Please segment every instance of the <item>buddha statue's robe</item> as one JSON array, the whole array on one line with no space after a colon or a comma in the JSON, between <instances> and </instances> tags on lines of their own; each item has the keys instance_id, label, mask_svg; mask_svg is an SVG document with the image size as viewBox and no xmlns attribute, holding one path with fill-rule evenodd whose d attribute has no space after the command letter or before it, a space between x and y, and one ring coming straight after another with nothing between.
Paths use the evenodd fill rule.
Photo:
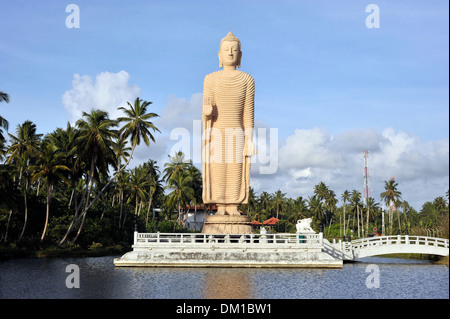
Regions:
<instances>
[{"instance_id":1,"label":"buddha statue's robe","mask_svg":"<svg viewBox=\"0 0 450 319\"><path fill-rule=\"evenodd\" d=\"M229 73L218 71L207 75L204 80L204 101L208 100L214 108L210 116L205 116L205 102L203 106L203 145L202 149L203 161L203 203L228 204L244 204L248 202L248 198L250 174L250 157L244 154L244 149L248 147L249 143L253 146L252 142L254 123L254 94L255 90L254 79L247 73L240 71Z\"/></svg>"}]
</instances>

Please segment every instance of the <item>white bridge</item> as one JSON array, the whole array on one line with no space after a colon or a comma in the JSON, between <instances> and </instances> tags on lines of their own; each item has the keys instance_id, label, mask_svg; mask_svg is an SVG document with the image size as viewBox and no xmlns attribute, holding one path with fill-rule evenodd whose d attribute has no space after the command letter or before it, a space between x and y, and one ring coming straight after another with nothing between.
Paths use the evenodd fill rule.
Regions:
<instances>
[{"instance_id":1,"label":"white bridge","mask_svg":"<svg viewBox=\"0 0 450 319\"><path fill-rule=\"evenodd\" d=\"M366 257L390 254L426 254L444 256L449 256L449 240L440 238L421 236L398 235L396 236L381 236L357 239L350 242L334 241L331 244L328 240L324 240L324 251L333 256L345 260L355 260Z\"/></svg>"},{"instance_id":2,"label":"white bridge","mask_svg":"<svg viewBox=\"0 0 450 319\"><path fill-rule=\"evenodd\" d=\"M313 232L290 234L285 233L271 234L212 234L190 233L141 233L135 232L133 250L120 258L114 260L115 266L208 267L342 267L343 261L353 261L365 257L392 254L412 253L445 256L449 256L449 239L420 236L385 236L357 239L350 242L340 240L331 242L323 237L323 233L317 234Z\"/></svg>"}]
</instances>

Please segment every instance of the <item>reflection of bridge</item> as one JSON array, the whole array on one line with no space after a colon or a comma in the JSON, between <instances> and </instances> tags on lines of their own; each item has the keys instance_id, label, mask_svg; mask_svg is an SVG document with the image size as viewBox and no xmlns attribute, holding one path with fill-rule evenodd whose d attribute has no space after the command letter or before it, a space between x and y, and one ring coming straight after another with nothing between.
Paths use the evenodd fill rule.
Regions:
<instances>
[{"instance_id":1,"label":"reflection of bridge","mask_svg":"<svg viewBox=\"0 0 450 319\"><path fill-rule=\"evenodd\" d=\"M357 239L350 242L335 242L331 243L327 240L324 240L324 251L336 258L340 258L344 260L355 260L366 257L390 254L400 254L404 253L425 254L444 256L449 256L449 240L446 239L422 236L410 236L406 235L402 236L398 235L399 236L383 236Z\"/></svg>"},{"instance_id":2,"label":"reflection of bridge","mask_svg":"<svg viewBox=\"0 0 450 319\"><path fill-rule=\"evenodd\" d=\"M365 257L389 254L409 253L426 254L445 256L449 256L449 240L445 239L421 236L385 236L357 239L350 242L335 241L331 242L323 238L323 233L316 234L312 231L307 233L288 234L284 233L272 234L228 234L170 233L134 233L134 240L133 251L127 253L120 258L113 260L116 266L208 267L342 267L343 261L352 261Z\"/></svg>"}]
</instances>

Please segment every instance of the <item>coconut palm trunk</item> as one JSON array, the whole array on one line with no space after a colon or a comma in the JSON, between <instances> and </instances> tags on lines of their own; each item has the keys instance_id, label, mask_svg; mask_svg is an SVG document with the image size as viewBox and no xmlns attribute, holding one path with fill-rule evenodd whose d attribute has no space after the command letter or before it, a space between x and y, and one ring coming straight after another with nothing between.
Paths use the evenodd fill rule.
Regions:
<instances>
[{"instance_id":1,"label":"coconut palm trunk","mask_svg":"<svg viewBox=\"0 0 450 319\"><path fill-rule=\"evenodd\" d=\"M149 201L147 209L146 218L146 227L148 223L148 218L152 203L153 196L154 190L153 192L152 186L150 186L149 193L150 194L149 197Z\"/></svg>"},{"instance_id":2,"label":"coconut palm trunk","mask_svg":"<svg viewBox=\"0 0 450 319\"><path fill-rule=\"evenodd\" d=\"M5 243L7 242L8 232L9 227L12 214L12 209L9 210L9 211L7 223L6 227L5 234L3 241Z\"/></svg>"},{"instance_id":3,"label":"coconut palm trunk","mask_svg":"<svg viewBox=\"0 0 450 319\"><path fill-rule=\"evenodd\" d=\"M85 207L82 212L80 216L81 216L81 223L79 228L75 237L72 241L72 243L76 242L83 228L88 208L89 200L92 189L94 179L94 175L95 163L97 158L95 154L91 160L91 169L90 176L89 189L86 198Z\"/></svg>"},{"instance_id":4,"label":"coconut palm trunk","mask_svg":"<svg viewBox=\"0 0 450 319\"><path fill-rule=\"evenodd\" d=\"M82 206L83 201L87 194L88 190L88 188L86 188L82 197L79 204L78 203L76 193L75 195L74 216L65 234L61 240L59 241L58 245L61 245L67 240L68 236L72 231L74 227L78 224L79 220L79 216L80 210Z\"/></svg>"},{"instance_id":5,"label":"coconut palm trunk","mask_svg":"<svg viewBox=\"0 0 450 319\"><path fill-rule=\"evenodd\" d=\"M370 208L368 204L367 211L366 226L366 237L368 237L369 228L369 224Z\"/></svg>"},{"instance_id":6,"label":"coconut palm trunk","mask_svg":"<svg viewBox=\"0 0 450 319\"><path fill-rule=\"evenodd\" d=\"M45 224L43 232L40 241L41 239L41 243L44 240L48 226L49 215L50 209L51 199L52 201L53 185L49 183L51 182L47 182L47 189L48 187L47 194L46 215Z\"/></svg>"},{"instance_id":7,"label":"coconut palm trunk","mask_svg":"<svg viewBox=\"0 0 450 319\"><path fill-rule=\"evenodd\" d=\"M121 190L119 194L120 200L120 204L119 221L119 229L121 228L121 224L123 208L123 190Z\"/></svg>"},{"instance_id":8,"label":"coconut palm trunk","mask_svg":"<svg viewBox=\"0 0 450 319\"><path fill-rule=\"evenodd\" d=\"M358 237L362 237L360 235L360 222L359 213L359 209L358 204L356 208L357 212L357 231Z\"/></svg>"},{"instance_id":9,"label":"coconut palm trunk","mask_svg":"<svg viewBox=\"0 0 450 319\"><path fill-rule=\"evenodd\" d=\"M24 199L24 222L21 233L18 240L20 241L24 235L27 224L28 214L27 196L27 180L25 183L25 187L23 191Z\"/></svg>"}]
</instances>

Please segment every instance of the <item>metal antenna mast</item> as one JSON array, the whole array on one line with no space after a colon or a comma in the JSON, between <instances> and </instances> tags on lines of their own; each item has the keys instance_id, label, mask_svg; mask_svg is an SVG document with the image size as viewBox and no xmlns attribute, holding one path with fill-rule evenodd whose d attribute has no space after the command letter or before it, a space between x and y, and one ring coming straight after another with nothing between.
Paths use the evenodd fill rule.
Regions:
<instances>
[{"instance_id":1,"label":"metal antenna mast","mask_svg":"<svg viewBox=\"0 0 450 319\"><path fill-rule=\"evenodd\" d=\"M364 196L363 194L364 201L364 205L366 205L367 207L368 202L368 198L371 197L370 180L369 175L368 164L369 152L367 149L364 153L363 158L364 156Z\"/></svg>"}]
</instances>

